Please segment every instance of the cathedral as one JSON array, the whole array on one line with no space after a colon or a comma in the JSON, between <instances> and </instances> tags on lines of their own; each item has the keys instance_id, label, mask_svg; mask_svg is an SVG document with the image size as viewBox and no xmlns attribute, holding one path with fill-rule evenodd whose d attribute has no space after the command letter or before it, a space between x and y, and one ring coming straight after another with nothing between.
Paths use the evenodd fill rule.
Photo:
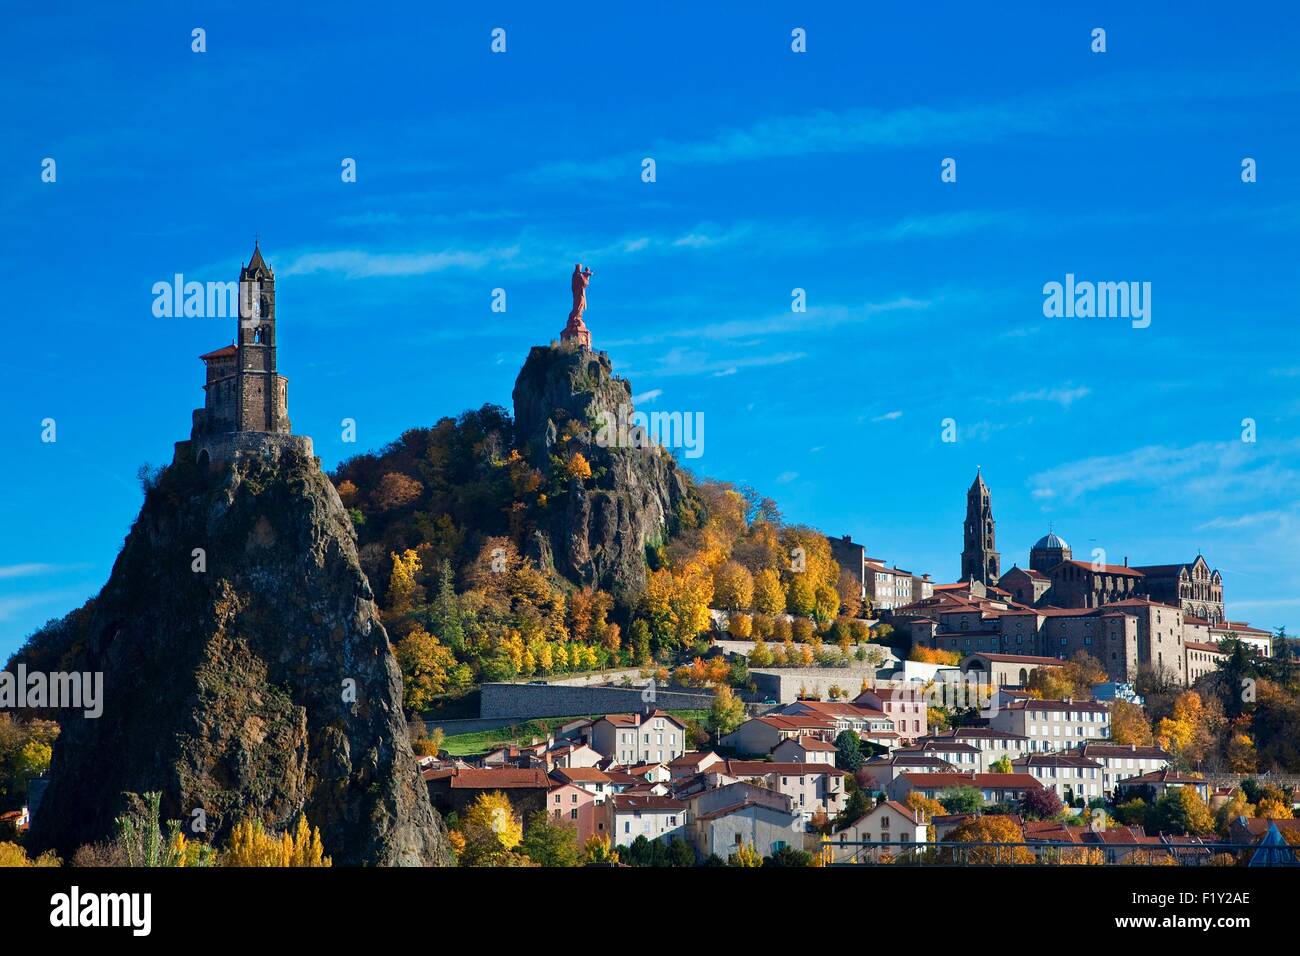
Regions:
<instances>
[{"instance_id":1,"label":"cathedral","mask_svg":"<svg viewBox=\"0 0 1300 956\"><path fill-rule=\"evenodd\" d=\"M277 371L275 276L256 243L250 260L239 273L237 332L233 343L199 357L205 363L204 406L193 411L190 443L199 464L211 464L242 451L253 451L273 444L296 446L310 455L312 450L310 438L292 436L287 409L287 380Z\"/></svg>"},{"instance_id":2,"label":"cathedral","mask_svg":"<svg viewBox=\"0 0 1300 956\"><path fill-rule=\"evenodd\" d=\"M1030 548L1028 569L1014 565L1004 574L999 574L1000 555L995 549L995 529L989 489L979 473L968 491L961 571L962 582L977 581L988 587L997 587L1017 603L1032 607L1091 608L1133 600L1144 600L1179 608L1184 617L1217 626L1226 620L1221 573L1211 568L1200 553L1192 562L1130 567L1127 558L1120 565L1074 560L1069 544L1051 529Z\"/></svg>"}]
</instances>

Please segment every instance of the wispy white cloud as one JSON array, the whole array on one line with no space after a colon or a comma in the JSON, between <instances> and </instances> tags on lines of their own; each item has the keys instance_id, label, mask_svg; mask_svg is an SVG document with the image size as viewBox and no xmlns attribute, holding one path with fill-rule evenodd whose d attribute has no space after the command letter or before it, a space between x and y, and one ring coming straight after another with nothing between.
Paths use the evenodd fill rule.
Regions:
<instances>
[{"instance_id":1,"label":"wispy white cloud","mask_svg":"<svg viewBox=\"0 0 1300 956\"><path fill-rule=\"evenodd\" d=\"M663 394L663 389L649 389L643 393L637 394L632 396L632 400L633 404L649 403L653 402Z\"/></svg>"},{"instance_id":2,"label":"wispy white cloud","mask_svg":"<svg viewBox=\"0 0 1300 956\"><path fill-rule=\"evenodd\" d=\"M657 345L676 339L688 339L696 341L726 341L756 337L788 335L806 336L813 331L822 331L837 327L863 323L890 313L920 311L931 307L932 301L903 296L889 300L856 306L833 305L809 308L806 313L779 312L768 316L686 326L652 332L632 338L607 342L607 346L618 347Z\"/></svg>"},{"instance_id":3,"label":"wispy white cloud","mask_svg":"<svg viewBox=\"0 0 1300 956\"><path fill-rule=\"evenodd\" d=\"M1077 387L1051 388L1032 391L1022 391L1006 399L1012 403L1045 402L1055 403L1067 408L1075 402L1091 394L1091 389L1083 386Z\"/></svg>"},{"instance_id":4,"label":"wispy white cloud","mask_svg":"<svg viewBox=\"0 0 1300 956\"><path fill-rule=\"evenodd\" d=\"M1038 498L1071 501L1093 492L1123 485L1153 487L1170 494L1191 496L1218 502L1228 496L1257 497L1270 494L1294 494L1300 478L1293 465L1300 440L1263 445L1235 441L1203 442L1185 446L1151 445L1116 454L1090 457L1042 471L1029 479L1032 494Z\"/></svg>"},{"instance_id":5,"label":"wispy white cloud","mask_svg":"<svg viewBox=\"0 0 1300 956\"><path fill-rule=\"evenodd\" d=\"M696 349L684 348L674 348L667 351L657 365L649 373L656 377L694 375L734 375L739 369L766 367L785 364L805 359L808 355L803 352L790 352L768 353L746 356L725 356L718 358Z\"/></svg>"},{"instance_id":6,"label":"wispy white cloud","mask_svg":"<svg viewBox=\"0 0 1300 956\"><path fill-rule=\"evenodd\" d=\"M45 563L25 563L5 566L0 566L0 579L6 579L31 576L56 572L65 569L60 565Z\"/></svg>"},{"instance_id":7,"label":"wispy white cloud","mask_svg":"<svg viewBox=\"0 0 1300 956\"><path fill-rule=\"evenodd\" d=\"M293 258L281 268L280 275L299 275L324 272L339 274L349 279L380 277L409 277L441 272L451 269L478 270L490 265L508 263L517 257L519 251L516 246L498 249L470 250L448 250L433 252L410 253L406 252L374 253L361 250L344 250L304 253Z\"/></svg>"},{"instance_id":8,"label":"wispy white cloud","mask_svg":"<svg viewBox=\"0 0 1300 956\"><path fill-rule=\"evenodd\" d=\"M872 422L880 422L897 420L903 416L903 412L900 410L895 410L876 416L871 419Z\"/></svg>"}]
</instances>

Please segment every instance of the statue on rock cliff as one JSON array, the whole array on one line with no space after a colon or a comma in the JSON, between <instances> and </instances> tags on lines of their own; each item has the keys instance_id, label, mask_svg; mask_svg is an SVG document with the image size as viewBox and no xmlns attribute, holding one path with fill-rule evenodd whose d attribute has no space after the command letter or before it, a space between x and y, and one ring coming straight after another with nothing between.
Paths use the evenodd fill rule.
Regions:
<instances>
[{"instance_id":1,"label":"statue on rock cliff","mask_svg":"<svg viewBox=\"0 0 1300 956\"><path fill-rule=\"evenodd\" d=\"M575 341L579 346L591 348L591 335L582 318L586 308L586 289L594 272L586 268L580 263L576 263L571 279L571 289L573 297L573 304L566 326L561 334L561 342Z\"/></svg>"}]
</instances>

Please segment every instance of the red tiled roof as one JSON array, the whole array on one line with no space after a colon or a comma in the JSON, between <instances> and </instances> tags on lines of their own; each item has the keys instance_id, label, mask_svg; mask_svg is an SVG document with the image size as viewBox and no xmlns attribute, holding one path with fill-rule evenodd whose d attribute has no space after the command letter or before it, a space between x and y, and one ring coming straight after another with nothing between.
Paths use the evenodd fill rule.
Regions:
<instances>
[{"instance_id":1,"label":"red tiled roof","mask_svg":"<svg viewBox=\"0 0 1300 956\"><path fill-rule=\"evenodd\" d=\"M220 358L232 357L237 355L237 347L233 344L218 349L200 356L201 360L207 361Z\"/></svg>"},{"instance_id":2,"label":"red tiled roof","mask_svg":"<svg viewBox=\"0 0 1300 956\"><path fill-rule=\"evenodd\" d=\"M553 778L569 782L607 783L612 780L606 773L596 768L572 767L568 768L558 768L552 771L551 775Z\"/></svg>"},{"instance_id":3,"label":"red tiled roof","mask_svg":"<svg viewBox=\"0 0 1300 956\"><path fill-rule=\"evenodd\" d=\"M451 775L451 789L508 789L531 788L548 789L552 782L541 768L526 769L512 768L467 768L455 770Z\"/></svg>"},{"instance_id":4,"label":"red tiled roof","mask_svg":"<svg viewBox=\"0 0 1300 956\"><path fill-rule=\"evenodd\" d=\"M1132 577L1144 577L1143 572L1135 568L1124 565L1112 565L1108 564L1095 566L1090 562L1075 560L1062 561L1062 565L1072 565L1092 572Z\"/></svg>"}]
</instances>

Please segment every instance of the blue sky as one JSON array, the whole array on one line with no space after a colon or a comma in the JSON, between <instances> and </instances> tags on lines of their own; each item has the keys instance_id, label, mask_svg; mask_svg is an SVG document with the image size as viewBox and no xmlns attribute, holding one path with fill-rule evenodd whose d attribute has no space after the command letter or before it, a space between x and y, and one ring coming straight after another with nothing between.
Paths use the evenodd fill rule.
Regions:
<instances>
[{"instance_id":1,"label":"blue sky","mask_svg":"<svg viewBox=\"0 0 1300 956\"><path fill-rule=\"evenodd\" d=\"M200 353L231 341L230 320L153 317L151 285L178 272L198 281L233 281L257 234L278 278L279 344L295 432L312 435L325 465L486 401L505 405L528 346L555 338L569 309L568 274L576 260L593 267L587 324L649 409L704 412L705 456L690 463L701 474L752 484L778 499L787 517L865 541L875 555L947 581L957 576L965 492L979 464L991 489L1005 568L1051 525L1083 556L1102 546L1111 562L1167 563L1204 553L1224 574L1230 617L1300 632L1300 347L1295 282L1300 217L1298 23L1293 9L1196 4L1003 5L996 17L971 4L819 4L565 5L562 15L522 3L460 10L424 3L369 8L321 1L305 12L241 3L132 4L129 13L86 3L9 12L0 51L6 135L0 141L0 250L7 265L7 347L0 360L6 510L0 548L0 657L100 588L141 501L136 467L166 462L202 397ZM1152 283L1152 322L1043 318L1043 286L1065 278ZM1258 160L1258 183L1241 183L1242 157ZM1092 28L1107 29L1107 53L1089 51ZM207 53L190 52L192 28L207 29ZM792 28L806 28L808 53L790 51ZM357 420L357 445L342 444L342 418ZM793 288L807 289L808 312L791 314ZM489 51L492 28L506 29L507 53ZM957 183L939 181L944 157L957 159ZM495 287L507 289L507 313L489 311ZM342 158L357 160L357 183L341 182ZM642 158L657 160L657 182L640 181ZM958 442L940 441L942 419L956 419ZM41 443L42 419L57 420L57 442ZM57 182L40 182L44 157L57 160ZM1242 418L1257 421L1257 442L1242 442Z\"/></svg>"}]
</instances>

